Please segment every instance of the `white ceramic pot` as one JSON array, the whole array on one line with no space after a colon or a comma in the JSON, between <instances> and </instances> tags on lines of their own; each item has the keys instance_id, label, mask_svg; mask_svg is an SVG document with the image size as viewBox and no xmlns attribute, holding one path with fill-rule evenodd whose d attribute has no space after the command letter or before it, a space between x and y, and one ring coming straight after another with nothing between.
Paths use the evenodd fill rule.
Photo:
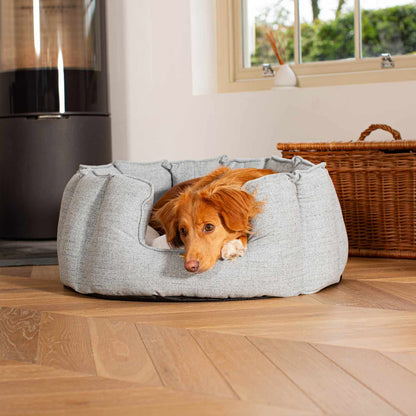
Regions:
<instances>
[{"instance_id":1,"label":"white ceramic pot","mask_svg":"<svg viewBox=\"0 0 416 416\"><path fill-rule=\"evenodd\" d=\"M296 86L297 82L297 79L295 74L289 65L290 64L285 64L280 66L275 76L274 81L274 86L277 87L292 87Z\"/></svg>"}]
</instances>

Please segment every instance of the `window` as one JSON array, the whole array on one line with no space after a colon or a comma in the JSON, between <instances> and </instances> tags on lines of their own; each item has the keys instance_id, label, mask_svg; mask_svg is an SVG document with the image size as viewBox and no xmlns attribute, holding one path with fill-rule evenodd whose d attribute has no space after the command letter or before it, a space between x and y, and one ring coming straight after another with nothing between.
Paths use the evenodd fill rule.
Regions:
<instances>
[{"instance_id":1,"label":"window","mask_svg":"<svg viewBox=\"0 0 416 416\"><path fill-rule=\"evenodd\" d=\"M402 0L217 0L218 72L219 92L243 91L269 89L274 81L263 76L262 65L268 62L278 69L277 61L265 35L271 28L279 38L287 60L297 75L300 87L362 83L416 80L416 1ZM382 54L390 54L394 65L386 58L382 69Z\"/></svg>"}]
</instances>

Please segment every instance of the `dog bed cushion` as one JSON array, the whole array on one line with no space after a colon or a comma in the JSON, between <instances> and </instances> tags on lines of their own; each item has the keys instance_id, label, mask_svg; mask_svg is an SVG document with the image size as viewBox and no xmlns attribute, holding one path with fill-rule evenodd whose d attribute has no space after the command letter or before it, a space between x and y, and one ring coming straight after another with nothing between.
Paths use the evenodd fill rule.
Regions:
<instances>
[{"instance_id":1,"label":"dog bed cushion","mask_svg":"<svg viewBox=\"0 0 416 416\"><path fill-rule=\"evenodd\" d=\"M66 186L62 200L58 232L58 254L62 283L80 293L113 296L122 296L176 298L243 298L267 296L285 297L316 292L339 281L347 260L347 237L340 207L335 190L324 163L315 165L299 157L289 160L277 157L262 159L244 159L230 160L223 156L212 160L146 163L118 162L103 166L82 166ZM248 167L269 168L280 172L245 183L244 189L255 194L257 199L266 201L263 212L252 221L255 232L250 238L246 255L232 262L219 260L211 270L201 274L190 274L185 270L179 250L156 249L145 244L145 234L151 210L155 201L175 183L208 173L219 165L235 168Z\"/></svg>"}]
</instances>

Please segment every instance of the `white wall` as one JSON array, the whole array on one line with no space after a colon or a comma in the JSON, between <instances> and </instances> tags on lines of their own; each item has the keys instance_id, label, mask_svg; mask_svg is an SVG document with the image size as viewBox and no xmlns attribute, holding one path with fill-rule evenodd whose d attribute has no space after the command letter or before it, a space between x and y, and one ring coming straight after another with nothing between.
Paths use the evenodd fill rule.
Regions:
<instances>
[{"instance_id":1,"label":"white wall","mask_svg":"<svg viewBox=\"0 0 416 416\"><path fill-rule=\"evenodd\" d=\"M211 93L215 83L214 0L108 0L108 34L113 146L114 159L149 161L163 158L172 159L202 158L225 154L234 157L259 157L276 153L275 146L278 141L350 140L356 138L370 123L386 123L399 130L405 138L416 139L415 106L416 82L358 85L245 93L219 94ZM205 57L208 70L202 69ZM202 96L193 94L210 92ZM197 73L192 78L192 68ZM380 137L389 137L380 132Z\"/></svg>"}]
</instances>

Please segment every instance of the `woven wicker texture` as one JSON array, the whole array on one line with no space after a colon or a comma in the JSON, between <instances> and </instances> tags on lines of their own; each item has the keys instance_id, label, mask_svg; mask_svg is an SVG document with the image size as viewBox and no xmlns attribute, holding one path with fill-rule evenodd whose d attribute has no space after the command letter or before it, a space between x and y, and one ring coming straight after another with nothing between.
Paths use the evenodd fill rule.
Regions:
<instances>
[{"instance_id":1,"label":"woven wicker texture","mask_svg":"<svg viewBox=\"0 0 416 416\"><path fill-rule=\"evenodd\" d=\"M283 157L288 158L298 155L314 163L326 162L340 201L348 234L350 255L377 257L416 258L416 141L403 141L397 131L384 124L373 124L361 134L359 141L346 143L278 143L277 148L282 151ZM391 142L367 142L363 141L371 132L378 129L382 129L390 132L395 140Z\"/></svg>"}]
</instances>

